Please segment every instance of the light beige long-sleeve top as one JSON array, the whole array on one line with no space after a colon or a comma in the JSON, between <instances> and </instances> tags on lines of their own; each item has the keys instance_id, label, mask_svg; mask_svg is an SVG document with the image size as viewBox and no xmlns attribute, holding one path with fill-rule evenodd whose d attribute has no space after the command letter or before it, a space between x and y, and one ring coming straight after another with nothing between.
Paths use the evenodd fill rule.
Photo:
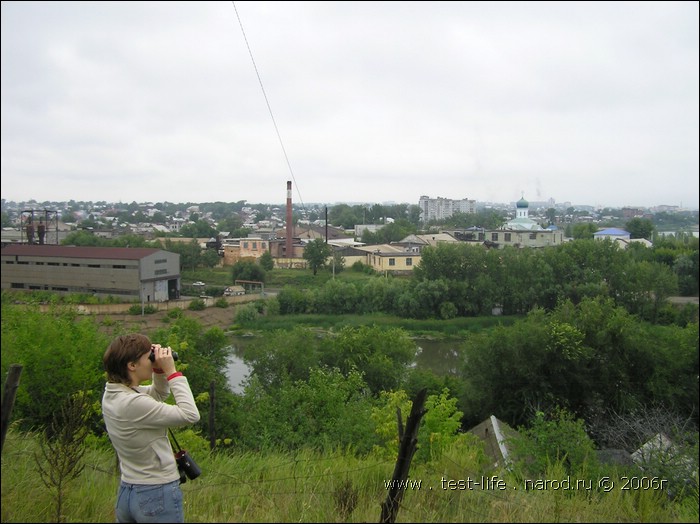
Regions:
<instances>
[{"instance_id":1,"label":"light beige long-sleeve top","mask_svg":"<svg viewBox=\"0 0 700 524\"><path fill-rule=\"evenodd\" d=\"M177 427L197 422L200 418L187 378L178 373L169 380L163 374L153 373L153 384L133 389L125 384L111 383L106 384L102 402L103 415L109 437L119 457L122 481L137 484L161 484L178 480L180 477L167 432L169 427ZM164 403L172 391L176 404L172 405Z\"/></svg>"}]
</instances>

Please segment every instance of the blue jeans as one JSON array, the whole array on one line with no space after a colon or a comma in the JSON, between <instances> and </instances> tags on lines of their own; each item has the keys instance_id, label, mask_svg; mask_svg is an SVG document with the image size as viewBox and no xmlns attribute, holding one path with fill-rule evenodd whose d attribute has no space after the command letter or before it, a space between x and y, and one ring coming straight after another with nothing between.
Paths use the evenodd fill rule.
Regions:
<instances>
[{"instance_id":1,"label":"blue jeans","mask_svg":"<svg viewBox=\"0 0 700 524\"><path fill-rule=\"evenodd\" d=\"M121 523L184 523L183 498L179 480L171 483L150 485L126 483L122 481L119 487L116 506L116 522Z\"/></svg>"}]
</instances>

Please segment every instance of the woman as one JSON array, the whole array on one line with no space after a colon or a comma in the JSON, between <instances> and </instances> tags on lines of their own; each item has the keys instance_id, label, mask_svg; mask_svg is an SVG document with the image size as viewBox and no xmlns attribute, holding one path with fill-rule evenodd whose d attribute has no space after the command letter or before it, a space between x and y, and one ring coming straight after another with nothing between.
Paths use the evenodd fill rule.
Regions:
<instances>
[{"instance_id":1,"label":"woman","mask_svg":"<svg viewBox=\"0 0 700 524\"><path fill-rule=\"evenodd\" d=\"M176 368L171 348L151 343L148 337L140 334L129 334L115 338L105 352L103 360L108 379L102 401L102 410L108 435L118 455L121 472L121 480L116 503L116 522L184 522L183 498L180 486L180 475L168 437L168 428L196 423L200 416L187 380ZM164 403L172 391L176 405ZM152 385L140 386L145 380L152 380ZM153 352L153 361L149 358Z\"/></svg>"}]
</instances>

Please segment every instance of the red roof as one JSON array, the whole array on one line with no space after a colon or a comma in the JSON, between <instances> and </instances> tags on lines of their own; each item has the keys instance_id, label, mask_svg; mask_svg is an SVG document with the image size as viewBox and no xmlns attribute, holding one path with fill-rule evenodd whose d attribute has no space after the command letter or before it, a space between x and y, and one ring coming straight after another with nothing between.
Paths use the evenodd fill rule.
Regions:
<instances>
[{"instance_id":1,"label":"red roof","mask_svg":"<svg viewBox=\"0 0 700 524\"><path fill-rule=\"evenodd\" d=\"M5 256L24 256L47 257L76 258L111 259L138 260L164 250L152 248L105 247L66 246L60 245L39 245L17 244L10 244L0 250L0 255Z\"/></svg>"}]
</instances>

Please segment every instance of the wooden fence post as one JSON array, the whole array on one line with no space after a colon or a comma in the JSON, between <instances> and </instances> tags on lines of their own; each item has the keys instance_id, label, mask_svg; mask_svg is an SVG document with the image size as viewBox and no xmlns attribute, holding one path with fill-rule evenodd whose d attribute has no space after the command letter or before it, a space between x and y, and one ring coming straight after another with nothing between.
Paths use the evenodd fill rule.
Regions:
<instances>
[{"instance_id":1,"label":"wooden fence post","mask_svg":"<svg viewBox=\"0 0 700 524\"><path fill-rule=\"evenodd\" d=\"M424 388L418 392L413 402L412 408L404 429L402 428L400 411L398 412L399 424L399 433L401 437L398 456L387 497L384 503L383 502L380 523L394 523L398 512L398 508L404 493L411 461L416 449L418 431L422 417L425 413L424 406L428 389Z\"/></svg>"},{"instance_id":2,"label":"wooden fence post","mask_svg":"<svg viewBox=\"0 0 700 524\"><path fill-rule=\"evenodd\" d=\"M216 445L215 417L215 407L216 403L215 392L216 394L215 385L215 381L213 380L210 382L209 393L210 400L209 405L209 415L208 419L210 439L210 450L214 449Z\"/></svg>"},{"instance_id":3,"label":"wooden fence post","mask_svg":"<svg viewBox=\"0 0 700 524\"><path fill-rule=\"evenodd\" d=\"M8 371L8 376L5 383L2 401L2 411L0 416L1 420L1 434L0 453L4 447L4 443L9 424L10 419L14 404L17 390L19 386L19 381L23 366L19 364L11 364Z\"/></svg>"}]
</instances>

